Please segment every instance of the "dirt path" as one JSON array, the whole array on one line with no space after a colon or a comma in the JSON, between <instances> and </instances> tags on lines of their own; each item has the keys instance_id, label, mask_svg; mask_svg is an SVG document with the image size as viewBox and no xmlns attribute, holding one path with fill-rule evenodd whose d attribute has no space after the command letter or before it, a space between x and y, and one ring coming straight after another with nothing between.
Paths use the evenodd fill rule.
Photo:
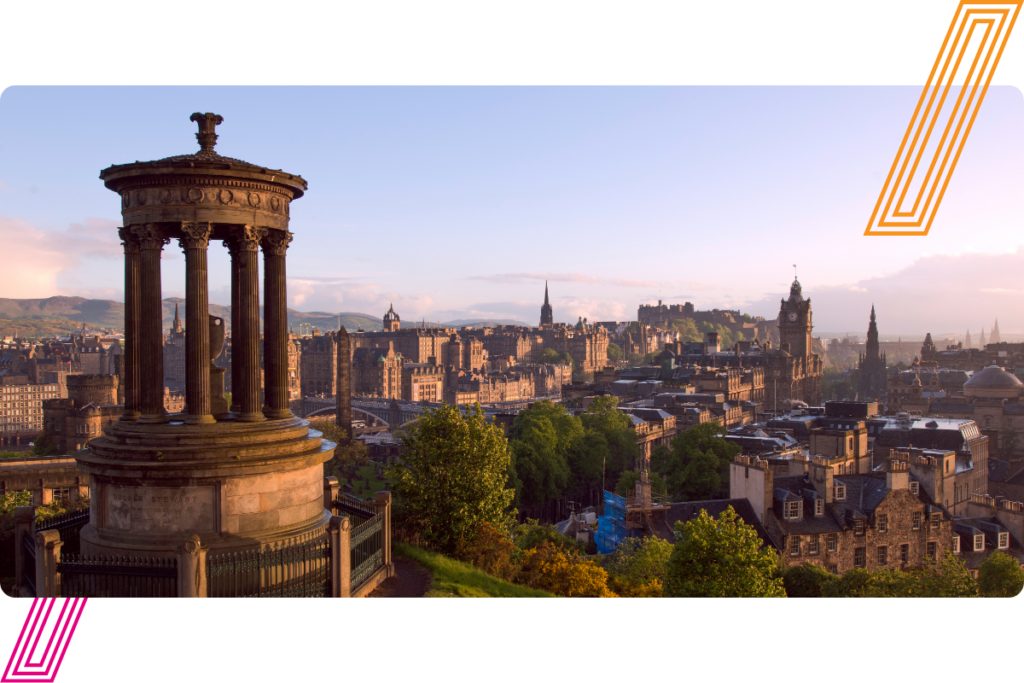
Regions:
<instances>
[{"instance_id":1,"label":"dirt path","mask_svg":"<svg viewBox=\"0 0 1024 683\"><path fill-rule=\"evenodd\" d=\"M430 571L420 564L410 559L402 557L394 557L394 563L396 572L394 576L386 580L371 592L367 597L373 598L380 597L421 597L431 588L432 578Z\"/></svg>"}]
</instances>

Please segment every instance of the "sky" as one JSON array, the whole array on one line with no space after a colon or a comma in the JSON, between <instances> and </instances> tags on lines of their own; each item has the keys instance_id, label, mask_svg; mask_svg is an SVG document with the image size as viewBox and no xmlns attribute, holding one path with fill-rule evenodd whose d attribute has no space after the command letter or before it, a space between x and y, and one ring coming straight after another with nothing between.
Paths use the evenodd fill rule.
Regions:
<instances>
[{"instance_id":1,"label":"sky","mask_svg":"<svg viewBox=\"0 0 1024 683\"><path fill-rule=\"evenodd\" d=\"M123 300L122 252L116 237L121 202L97 177L103 167L198 151L192 111L220 113L218 153L304 176L309 192L290 207L293 242L288 253L289 305L297 310L383 314L392 302L404 321L503 318L536 324L547 280L556 321L633 320L639 303L692 301L698 309L731 308L773 319L797 269L805 295L812 299L816 333L865 333L871 304L875 305L882 336L987 332L997 317L1002 334L1024 333L1024 237L1024 98L1015 87L990 88L928 237L863 237L863 233L920 93L919 87L455 87L451 88L255 87L10 87L0 95L0 298L41 298L60 294ZM210 255L210 302L230 302L227 252L215 244ZM173 243L164 249L164 296L184 296L184 259Z\"/></svg>"}]
</instances>

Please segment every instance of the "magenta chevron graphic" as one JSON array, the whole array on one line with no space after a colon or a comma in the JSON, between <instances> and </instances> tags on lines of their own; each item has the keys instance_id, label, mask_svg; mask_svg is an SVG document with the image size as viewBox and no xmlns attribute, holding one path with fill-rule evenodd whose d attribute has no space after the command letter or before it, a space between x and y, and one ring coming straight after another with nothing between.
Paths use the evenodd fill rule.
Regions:
<instances>
[{"instance_id":1,"label":"magenta chevron graphic","mask_svg":"<svg viewBox=\"0 0 1024 683\"><path fill-rule=\"evenodd\" d=\"M26 619L0 683L52 683L55 679L86 602L87 598L38 598L33 601Z\"/></svg>"}]
</instances>

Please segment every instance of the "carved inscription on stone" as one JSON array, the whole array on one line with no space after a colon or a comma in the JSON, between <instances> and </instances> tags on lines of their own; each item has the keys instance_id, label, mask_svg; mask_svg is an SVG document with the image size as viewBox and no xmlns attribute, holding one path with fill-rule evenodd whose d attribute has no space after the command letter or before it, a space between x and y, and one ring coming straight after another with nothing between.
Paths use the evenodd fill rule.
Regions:
<instances>
[{"instance_id":1,"label":"carved inscription on stone","mask_svg":"<svg viewBox=\"0 0 1024 683\"><path fill-rule=\"evenodd\" d=\"M107 486L106 491L106 528L142 533L177 531L214 531L214 509L215 493L213 487L149 487Z\"/></svg>"}]
</instances>

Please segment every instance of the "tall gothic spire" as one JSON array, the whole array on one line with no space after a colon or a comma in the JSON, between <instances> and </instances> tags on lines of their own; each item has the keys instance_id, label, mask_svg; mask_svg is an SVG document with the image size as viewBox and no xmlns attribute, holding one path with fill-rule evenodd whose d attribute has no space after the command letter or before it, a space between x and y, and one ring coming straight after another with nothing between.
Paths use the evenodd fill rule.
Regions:
<instances>
[{"instance_id":1,"label":"tall gothic spire","mask_svg":"<svg viewBox=\"0 0 1024 683\"><path fill-rule=\"evenodd\" d=\"M174 317L173 328L176 333L182 333L182 328L181 321L179 313L179 305L177 299L175 301L175 315Z\"/></svg>"},{"instance_id":2,"label":"tall gothic spire","mask_svg":"<svg viewBox=\"0 0 1024 683\"><path fill-rule=\"evenodd\" d=\"M544 303L545 305L549 305L548 284L547 280L546 282L545 280L545 294Z\"/></svg>"}]
</instances>

